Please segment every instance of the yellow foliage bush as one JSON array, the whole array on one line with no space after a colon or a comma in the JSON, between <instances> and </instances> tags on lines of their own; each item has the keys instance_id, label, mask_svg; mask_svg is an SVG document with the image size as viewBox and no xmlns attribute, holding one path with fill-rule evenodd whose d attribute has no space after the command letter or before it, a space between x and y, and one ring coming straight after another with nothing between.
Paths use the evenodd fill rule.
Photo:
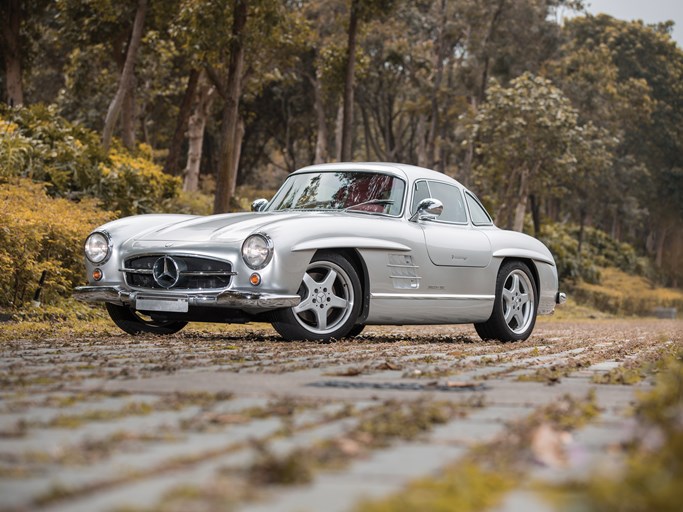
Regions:
<instances>
[{"instance_id":1,"label":"yellow foliage bush","mask_svg":"<svg viewBox=\"0 0 683 512\"><path fill-rule=\"evenodd\" d=\"M153 212L168 211L181 190L181 180L177 177L164 173L160 166L141 156L134 156L122 149L114 148L110 152L108 161L100 163L101 178L99 195L107 209L119 211L123 216Z\"/></svg>"},{"instance_id":2,"label":"yellow foliage bush","mask_svg":"<svg viewBox=\"0 0 683 512\"><path fill-rule=\"evenodd\" d=\"M631 275L615 268L600 268L601 284L593 284L585 282L579 282L572 292L574 299L583 304L587 304L600 310L619 315L650 315L656 307L674 307L683 312L683 290L667 288L656 288L644 277Z\"/></svg>"},{"instance_id":3,"label":"yellow foliage bush","mask_svg":"<svg viewBox=\"0 0 683 512\"><path fill-rule=\"evenodd\" d=\"M42 298L45 303L54 303L70 295L74 286L84 282L83 267L83 242L88 233L95 227L112 219L114 214L98 209L96 200L89 199L76 203L65 199L48 197L43 185L36 184L27 179L14 179L10 182L0 184L0 307L17 308L31 300L43 270L47 272Z\"/></svg>"}]
</instances>

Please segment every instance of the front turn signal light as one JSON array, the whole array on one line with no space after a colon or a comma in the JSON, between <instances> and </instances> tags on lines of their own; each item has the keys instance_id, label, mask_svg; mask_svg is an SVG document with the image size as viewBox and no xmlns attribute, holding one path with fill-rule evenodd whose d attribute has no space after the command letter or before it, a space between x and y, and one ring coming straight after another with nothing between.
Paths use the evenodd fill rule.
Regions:
<instances>
[{"instance_id":1,"label":"front turn signal light","mask_svg":"<svg viewBox=\"0 0 683 512\"><path fill-rule=\"evenodd\" d=\"M249 279L251 285L255 286L259 286L261 283L261 276L257 273L252 273Z\"/></svg>"},{"instance_id":2,"label":"front turn signal light","mask_svg":"<svg viewBox=\"0 0 683 512\"><path fill-rule=\"evenodd\" d=\"M97 268L93 270L92 276L95 281L100 281L103 277L103 273L101 269Z\"/></svg>"}]
</instances>

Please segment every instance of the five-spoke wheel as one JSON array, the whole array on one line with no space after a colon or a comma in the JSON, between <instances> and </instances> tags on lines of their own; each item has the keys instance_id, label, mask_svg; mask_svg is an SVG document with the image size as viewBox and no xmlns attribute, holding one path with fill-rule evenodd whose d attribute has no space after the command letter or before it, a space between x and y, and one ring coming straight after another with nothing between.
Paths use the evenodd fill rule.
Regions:
<instances>
[{"instance_id":1,"label":"five-spoke wheel","mask_svg":"<svg viewBox=\"0 0 683 512\"><path fill-rule=\"evenodd\" d=\"M357 272L351 263L344 257L335 253L320 252L314 257L308 266L299 290L301 301L297 306L276 312L276 317L273 326L286 340L328 340L332 338L341 338L347 335L355 325L359 314L361 303L361 287Z\"/></svg>"},{"instance_id":2,"label":"five-spoke wheel","mask_svg":"<svg viewBox=\"0 0 683 512\"><path fill-rule=\"evenodd\" d=\"M486 322L475 324L475 328L482 339L496 339L502 341L514 341L527 339L530 335L535 323L537 310L536 287L533 275L525 263L518 261L506 261L499 270L496 286L496 293L493 311L490 318Z\"/></svg>"}]
</instances>

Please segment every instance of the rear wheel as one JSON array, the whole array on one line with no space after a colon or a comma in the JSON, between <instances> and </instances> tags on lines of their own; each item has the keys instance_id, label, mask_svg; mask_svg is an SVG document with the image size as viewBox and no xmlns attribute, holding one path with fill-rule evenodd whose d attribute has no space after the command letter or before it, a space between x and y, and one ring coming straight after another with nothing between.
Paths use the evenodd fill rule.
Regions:
<instances>
[{"instance_id":1,"label":"rear wheel","mask_svg":"<svg viewBox=\"0 0 683 512\"><path fill-rule=\"evenodd\" d=\"M286 340L319 340L326 341L333 338L340 339L349 334L356 324L361 305L361 287L357 272L351 263L344 256L334 253L322 252L315 255L306 270L298 293L301 297L301 302L295 307L277 311L272 325Z\"/></svg>"},{"instance_id":2,"label":"rear wheel","mask_svg":"<svg viewBox=\"0 0 683 512\"><path fill-rule=\"evenodd\" d=\"M528 266L520 261L508 261L502 265L497 276L495 301L493 311L490 318L486 322L475 324L475 328L480 337L485 340L493 339L503 341L514 341L525 340L530 336L535 324L538 304L536 287L534 278Z\"/></svg>"},{"instance_id":3,"label":"rear wheel","mask_svg":"<svg viewBox=\"0 0 683 512\"><path fill-rule=\"evenodd\" d=\"M110 303L106 303L106 307L110 317L117 326L128 334L135 335L146 333L162 335L174 334L184 328L188 322L172 321L160 321L150 318L146 318L142 315L126 306L118 305Z\"/></svg>"}]
</instances>

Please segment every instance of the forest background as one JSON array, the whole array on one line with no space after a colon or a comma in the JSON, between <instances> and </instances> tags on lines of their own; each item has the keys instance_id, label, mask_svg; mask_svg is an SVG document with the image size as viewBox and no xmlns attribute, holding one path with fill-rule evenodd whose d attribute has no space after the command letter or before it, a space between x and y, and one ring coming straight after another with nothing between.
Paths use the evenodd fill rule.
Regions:
<instances>
[{"instance_id":1,"label":"forest background","mask_svg":"<svg viewBox=\"0 0 683 512\"><path fill-rule=\"evenodd\" d=\"M683 52L671 38L672 22L651 25L586 14L580 0L1 0L0 5L0 84L4 106L0 107L0 307L16 312L29 302L44 271L44 301L58 303L82 280L82 241L90 229L108 219L131 214L166 211L206 214L244 209L256 196L269 196L290 172L308 164L332 161L393 161L425 166L453 176L480 196L500 227L528 232L547 242L556 257L564 287L571 287L576 298L613 313L642 314L662 305L683 307L683 293L675 290L647 294L655 285L680 286L683 270Z\"/></svg>"}]
</instances>

